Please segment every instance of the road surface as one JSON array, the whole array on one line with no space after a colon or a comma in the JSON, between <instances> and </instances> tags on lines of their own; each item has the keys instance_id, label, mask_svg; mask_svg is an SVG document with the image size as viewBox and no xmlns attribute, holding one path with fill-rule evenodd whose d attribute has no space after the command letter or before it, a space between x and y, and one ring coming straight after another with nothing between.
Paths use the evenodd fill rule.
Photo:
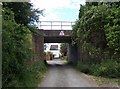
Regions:
<instances>
[{"instance_id":1,"label":"road surface","mask_svg":"<svg viewBox=\"0 0 120 89\"><path fill-rule=\"evenodd\" d=\"M71 67L72 66L65 65L66 61L63 60L62 62L60 59L56 59L52 61L46 61L52 66L49 66L49 68L44 78L43 77L43 81L37 86L40 87L94 87L98 86L92 81L94 80L89 79L86 77L80 72Z\"/></svg>"}]
</instances>

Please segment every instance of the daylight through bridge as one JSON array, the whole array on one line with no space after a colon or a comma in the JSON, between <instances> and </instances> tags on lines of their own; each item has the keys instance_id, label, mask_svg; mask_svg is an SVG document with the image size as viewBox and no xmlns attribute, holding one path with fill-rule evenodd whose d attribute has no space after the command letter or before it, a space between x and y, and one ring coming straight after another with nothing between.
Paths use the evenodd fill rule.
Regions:
<instances>
[{"instance_id":1,"label":"daylight through bridge","mask_svg":"<svg viewBox=\"0 0 120 89\"><path fill-rule=\"evenodd\" d=\"M68 21L41 21L40 24L40 28L37 33L38 34L34 34L33 36L34 48L35 55L35 59L42 59L44 55L43 56L44 48L44 43L68 43L68 58L69 62L73 62L76 63L78 59L78 53L77 48L78 50L77 46L73 46L72 43L72 25L74 25L74 22Z\"/></svg>"}]
</instances>

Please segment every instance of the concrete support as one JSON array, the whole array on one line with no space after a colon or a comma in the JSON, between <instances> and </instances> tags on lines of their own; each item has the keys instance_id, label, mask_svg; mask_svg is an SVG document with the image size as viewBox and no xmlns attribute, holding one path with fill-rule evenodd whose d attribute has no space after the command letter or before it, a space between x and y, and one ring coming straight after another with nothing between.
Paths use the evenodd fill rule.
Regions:
<instances>
[{"instance_id":1,"label":"concrete support","mask_svg":"<svg viewBox=\"0 0 120 89\"><path fill-rule=\"evenodd\" d=\"M68 59L69 63L71 63L76 64L78 60L78 55L79 57L78 53L78 49L77 45L74 45L68 44Z\"/></svg>"},{"instance_id":2,"label":"concrete support","mask_svg":"<svg viewBox=\"0 0 120 89\"><path fill-rule=\"evenodd\" d=\"M43 55L44 49L44 41L43 30L39 30L38 33L33 34L33 43L34 49L33 47L34 51L34 59L35 61L38 60L44 59L44 53Z\"/></svg>"}]
</instances>

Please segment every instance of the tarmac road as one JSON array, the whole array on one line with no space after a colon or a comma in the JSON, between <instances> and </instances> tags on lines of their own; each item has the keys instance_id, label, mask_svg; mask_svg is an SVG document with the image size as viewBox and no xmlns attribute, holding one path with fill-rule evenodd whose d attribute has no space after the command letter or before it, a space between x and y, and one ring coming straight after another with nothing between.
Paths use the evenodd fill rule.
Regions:
<instances>
[{"instance_id":1,"label":"tarmac road","mask_svg":"<svg viewBox=\"0 0 120 89\"><path fill-rule=\"evenodd\" d=\"M58 59L54 59L56 60L48 61L47 60L48 64L50 64L49 68L46 74L45 73L45 77L44 77L42 82L37 86L39 87L97 87L97 85L92 81L94 80L89 79L86 77L80 72L68 65L65 65L66 61Z\"/></svg>"}]
</instances>

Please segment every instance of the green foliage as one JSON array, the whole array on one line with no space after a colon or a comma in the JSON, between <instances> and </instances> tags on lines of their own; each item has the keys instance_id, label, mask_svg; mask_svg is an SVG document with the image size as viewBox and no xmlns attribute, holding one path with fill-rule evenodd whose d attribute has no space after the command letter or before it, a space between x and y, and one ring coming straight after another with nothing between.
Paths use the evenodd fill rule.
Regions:
<instances>
[{"instance_id":1,"label":"green foliage","mask_svg":"<svg viewBox=\"0 0 120 89\"><path fill-rule=\"evenodd\" d=\"M66 43L62 43L60 46L60 51L62 55L63 52L65 57L67 54L67 48L68 44Z\"/></svg>"},{"instance_id":2,"label":"green foliage","mask_svg":"<svg viewBox=\"0 0 120 89\"><path fill-rule=\"evenodd\" d=\"M120 51L120 18L120 7L118 4L120 3L86 3L86 5L80 7L79 20L78 19L73 27L73 43L75 44L77 43L80 47L80 55L81 61L78 62L77 67L82 72L98 76L115 78L119 78L120 76L120 64L119 66L120 60L119 62L120 56L119 57Z\"/></svg>"},{"instance_id":3,"label":"green foliage","mask_svg":"<svg viewBox=\"0 0 120 89\"><path fill-rule=\"evenodd\" d=\"M47 68L43 61L37 61L37 62L29 64L26 65L26 69L27 68L25 72L24 71L24 75L20 78L19 82L20 80L20 83L23 83L19 86L28 87L37 87L38 85L36 84L39 84L40 80L44 77L44 73L45 73Z\"/></svg>"},{"instance_id":4,"label":"green foliage","mask_svg":"<svg viewBox=\"0 0 120 89\"><path fill-rule=\"evenodd\" d=\"M13 18L14 18L14 14L10 10L4 9L3 12L3 16L2 25L3 29L2 32L3 36L2 39L3 43L1 44L3 45L2 52L2 56L3 54L2 59L3 59L2 64L2 69L3 73L2 71L3 77L3 85L4 87L4 83L5 83L12 80L13 77L17 75L18 77L21 76L22 72L22 71L24 68L24 62L30 60L31 56L32 57L31 53L32 55L32 50L30 49L31 47L30 42L32 41L28 40L31 38L31 34L29 30L25 27L19 24L16 24L16 23Z\"/></svg>"},{"instance_id":5,"label":"green foliage","mask_svg":"<svg viewBox=\"0 0 120 89\"><path fill-rule=\"evenodd\" d=\"M72 30L73 38L72 36L73 41L72 39L72 44L76 44L78 42L79 38L79 30L80 26L79 28L80 24L79 20L76 20L75 23L76 24L72 26L73 29Z\"/></svg>"},{"instance_id":6,"label":"green foliage","mask_svg":"<svg viewBox=\"0 0 120 89\"><path fill-rule=\"evenodd\" d=\"M90 71L90 69L88 65L85 65L79 62L77 65L77 67L81 72L86 73L88 74Z\"/></svg>"},{"instance_id":7,"label":"green foliage","mask_svg":"<svg viewBox=\"0 0 120 89\"><path fill-rule=\"evenodd\" d=\"M91 8L85 7L84 6L84 11L85 11L83 15L77 23L73 29L77 30L77 36L82 44L84 41L85 41L95 46L95 47L99 47L103 48L105 47L100 47L105 45L105 41L104 30L103 30L104 28L103 23L105 23L104 17L106 16L106 11L105 13L106 7L105 5L101 5L99 6L91 6Z\"/></svg>"},{"instance_id":8,"label":"green foliage","mask_svg":"<svg viewBox=\"0 0 120 89\"><path fill-rule=\"evenodd\" d=\"M16 23L16 20L14 16L15 15L13 11L11 11L11 9L7 7L4 7L2 11L2 46L2 86L5 87L27 87L31 86L33 87L37 86L37 83L39 80L43 75L42 73L44 73L46 69L46 68L43 62L40 61L35 63L32 61L33 57L32 44L32 32L29 30L35 28L32 26L28 28L28 27L22 24L20 24Z\"/></svg>"},{"instance_id":9,"label":"green foliage","mask_svg":"<svg viewBox=\"0 0 120 89\"><path fill-rule=\"evenodd\" d=\"M92 60L88 62L81 62L79 61L77 65L77 67L80 71L85 73L90 74L97 76L106 77L115 78L119 78L120 76L120 66L118 62L114 60L106 60L102 61L99 63L94 60Z\"/></svg>"},{"instance_id":10,"label":"green foliage","mask_svg":"<svg viewBox=\"0 0 120 89\"><path fill-rule=\"evenodd\" d=\"M95 69L93 73L94 75L98 76L102 76L109 77L116 78L120 77L120 66L118 62L117 64L117 62L113 60L109 60L108 62L108 60L104 62L101 62L99 66L97 66L99 67Z\"/></svg>"},{"instance_id":11,"label":"green foliage","mask_svg":"<svg viewBox=\"0 0 120 89\"><path fill-rule=\"evenodd\" d=\"M10 81L12 82L10 82L4 86L2 87L37 87L38 85L36 84L39 84L40 80L44 77L44 73L45 73L47 68L43 61L36 61L38 62L30 63L29 63L24 66L24 71L22 75L21 73L21 75L18 79L18 76L14 76L14 78Z\"/></svg>"},{"instance_id":12,"label":"green foliage","mask_svg":"<svg viewBox=\"0 0 120 89\"><path fill-rule=\"evenodd\" d=\"M43 14L43 10L34 9L32 4L28 2L3 2L3 8L9 8L12 12L13 10L14 16L15 14L15 19L16 23L20 24L24 24L26 26L31 23L34 24L36 20L37 23L39 19L39 16Z\"/></svg>"},{"instance_id":13,"label":"green foliage","mask_svg":"<svg viewBox=\"0 0 120 89\"><path fill-rule=\"evenodd\" d=\"M119 13L120 15L120 6L119 8L115 8L111 9L111 11L106 18L109 22L108 23L108 24L104 26L105 28L105 32L106 36L107 44L111 50L113 54L119 54L120 52L120 36L119 38L120 34L120 18L119 20L120 16Z\"/></svg>"},{"instance_id":14,"label":"green foliage","mask_svg":"<svg viewBox=\"0 0 120 89\"><path fill-rule=\"evenodd\" d=\"M80 50L81 52L80 56L82 60L89 59L95 59L99 60L106 59L110 59L114 57L116 59L120 59L120 36L120 16L120 8L119 3L86 3L86 5L81 5L79 15L79 21L78 19L73 27L73 44L77 44L80 46Z\"/></svg>"}]
</instances>

